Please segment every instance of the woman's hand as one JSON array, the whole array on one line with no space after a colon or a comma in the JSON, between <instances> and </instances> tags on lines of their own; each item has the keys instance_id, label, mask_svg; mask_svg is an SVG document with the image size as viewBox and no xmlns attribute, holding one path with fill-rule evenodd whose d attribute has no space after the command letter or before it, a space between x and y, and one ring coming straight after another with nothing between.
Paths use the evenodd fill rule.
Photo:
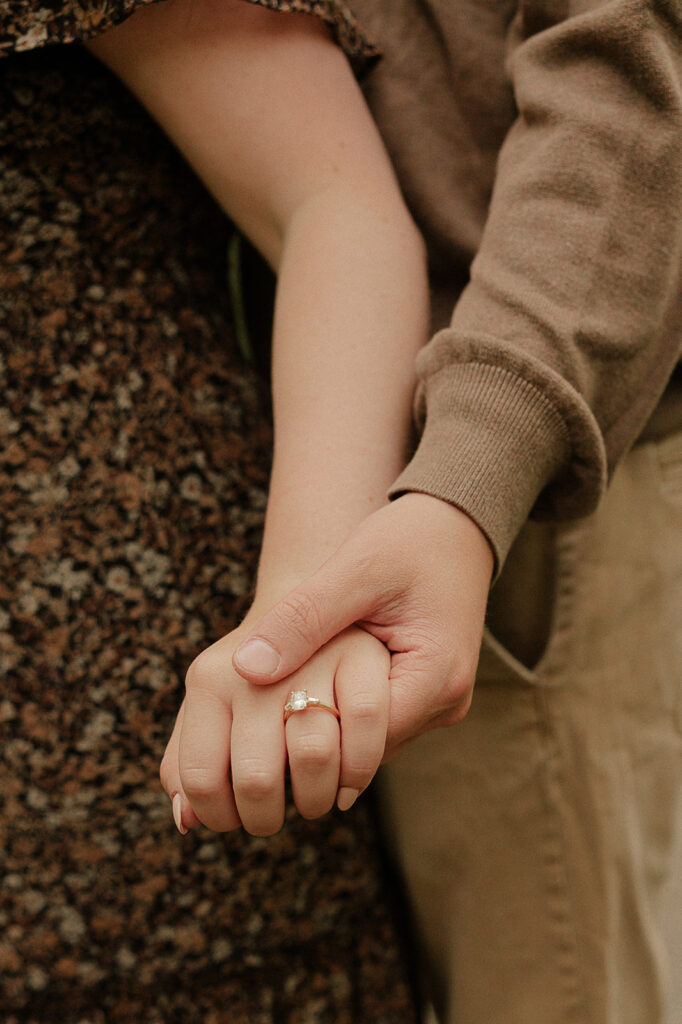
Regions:
<instances>
[{"instance_id":1,"label":"woman's hand","mask_svg":"<svg viewBox=\"0 0 682 1024\"><path fill-rule=\"evenodd\" d=\"M383 642L391 653L390 690L390 714L385 760L395 755L404 744L432 728L454 724L466 714L471 701L494 558L486 537L469 517L455 507L428 495L409 493L365 519L329 560L307 582L300 584L247 631L244 644L235 651L233 665L244 678L256 683L273 683L286 677L336 634L355 622Z\"/></svg>"},{"instance_id":2,"label":"woman's hand","mask_svg":"<svg viewBox=\"0 0 682 1024\"><path fill-rule=\"evenodd\" d=\"M196 657L187 674L186 693L161 765L161 782L172 801L176 823L182 832L200 823L221 832L242 826L253 835L271 835L283 824L285 807L284 784L287 761L290 769L294 802L303 817L314 818L329 812L336 799L341 810L349 808L358 794L369 784L381 761L384 750L389 709L388 675L390 657L382 644L359 628L349 628L319 649L297 673L270 688L256 687L244 681L232 668L232 653L247 634L246 622ZM311 708L292 714L284 725L283 707L291 690L307 690L308 695L340 710L340 723L328 710Z\"/></svg>"}]
</instances>

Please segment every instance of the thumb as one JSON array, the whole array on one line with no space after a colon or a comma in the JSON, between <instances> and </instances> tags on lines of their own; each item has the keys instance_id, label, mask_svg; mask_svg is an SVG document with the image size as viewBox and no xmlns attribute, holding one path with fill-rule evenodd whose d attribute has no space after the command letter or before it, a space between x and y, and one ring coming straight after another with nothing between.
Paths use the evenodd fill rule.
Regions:
<instances>
[{"instance_id":1,"label":"thumb","mask_svg":"<svg viewBox=\"0 0 682 1024\"><path fill-rule=\"evenodd\" d=\"M253 626L246 638L233 654L233 664L236 671L247 680L256 683L273 683L286 677L302 665L327 642L350 625L368 614L375 599L376 588L355 561L349 562L340 549L316 573L285 596Z\"/></svg>"}]
</instances>

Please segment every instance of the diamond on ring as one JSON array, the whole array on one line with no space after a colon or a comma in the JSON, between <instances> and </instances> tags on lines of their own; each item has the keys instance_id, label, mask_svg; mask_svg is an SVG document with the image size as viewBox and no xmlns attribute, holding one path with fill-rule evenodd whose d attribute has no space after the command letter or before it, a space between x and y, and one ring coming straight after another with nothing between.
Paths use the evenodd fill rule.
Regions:
<instances>
[{"instance_id":1,"label":"diamond on ring","mask_svg":"<svg viewBox=\"0 0 682 1024\"><path fill-rule=\"evenodd\" d=\"M307 690L296 690L289 693L288 697L283 709L283 715L285 723L292 714L310 709L319 709L327 711L331 713L338 719L341 717L336 707L323 703L319 698L309 697Z\"/></svg>"}]
</instances>

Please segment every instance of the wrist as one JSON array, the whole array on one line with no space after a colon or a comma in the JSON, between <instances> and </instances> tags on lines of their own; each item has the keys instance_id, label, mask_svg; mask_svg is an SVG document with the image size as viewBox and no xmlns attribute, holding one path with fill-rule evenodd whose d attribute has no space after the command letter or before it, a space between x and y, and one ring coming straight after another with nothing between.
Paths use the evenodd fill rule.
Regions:
<instances>
[{"instance_id":1,"label":"wrist","mask_svg":"<svg viewBox=\"0 0 682 1024\"><path fill-rule=\"evenodd\" d=\"M450 502L423 492L404 492L390 504L399 507L405 516L407 529L412 522L418 535L442 551L452 550L453 543L460 554L466 552L491 579L495 564L495 555L493 547L486 534L469 514Z\"/></svg>"},{"instance_id":2,"label":"wrist","mask_svg":"<svg viewBox=\"0 0 682 1024\"><path fill-rule=\"evenodd\" d=\"M314 570L307 574L287 574L260 580L260 575L255 591L254 598L244 621L255 621L261 617L289 593L311 575Z\"/></svg>"},{"instance_id":3,"label":"wrist","mask_svg":"<svg viewBox=\"0 0 682 1024\"><path fill-rule=\"evenodd\" d=\"M362 523L388 504L383 494L352 493L348 487L343 498L336 494L330 499L328 489L311 493L302 488L294 493L283 494L280 487L271 487L256 583L256 602L261 606L265 603L274 604L291 590L309 578L328 560Z\"/></svg>"}]
</instances>

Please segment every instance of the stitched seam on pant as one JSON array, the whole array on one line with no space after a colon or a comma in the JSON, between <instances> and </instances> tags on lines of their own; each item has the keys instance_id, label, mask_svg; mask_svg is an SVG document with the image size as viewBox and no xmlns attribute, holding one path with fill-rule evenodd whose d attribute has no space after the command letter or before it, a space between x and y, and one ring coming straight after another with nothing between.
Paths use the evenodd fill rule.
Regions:
<instances>
[{"instance_id":1,"label":"stitched seam on pant","mask_svg":"<svg viewBox=\"0 0 682 1024\"><path fill-rule=\"evenodd\" d=\"M551 927L556 943L556 958L563 988L565 1024L589 1024L587 989L584 968L582 964L576 924L572 904L567 852L560 813L558 808L561 783L560 756L551 726L548 695L541 689L534 691L539 727L539 736L545 769L543 776L545 806L543 844L543 857L548 908Z\"/></svg>"},{"instance_id":2,"label":"stitched seam on pant","mask_svg":"<svg viewBox=\"0 0 682 1024\"><path fill-rule=\"evenodd\" d=\"M533 671L540 685L552 687L562 677L575 619L576 598L578 570L578 551L589 520L566 527L557 539L557 555L555 605L548 642L544 653Z\"/></svg>"},{"instance_id":3,"label":"stitched seam on pant","mask_svg":"<svg viewBox=\"0 0 682 1024\"><path fill-rule=\"evenodd\" d=\"M678 501L682 498L682 431L656 443L652 443L649 449L655 466L656 474L662 494L671 500Z\"/></svg>"}]
</instances>

